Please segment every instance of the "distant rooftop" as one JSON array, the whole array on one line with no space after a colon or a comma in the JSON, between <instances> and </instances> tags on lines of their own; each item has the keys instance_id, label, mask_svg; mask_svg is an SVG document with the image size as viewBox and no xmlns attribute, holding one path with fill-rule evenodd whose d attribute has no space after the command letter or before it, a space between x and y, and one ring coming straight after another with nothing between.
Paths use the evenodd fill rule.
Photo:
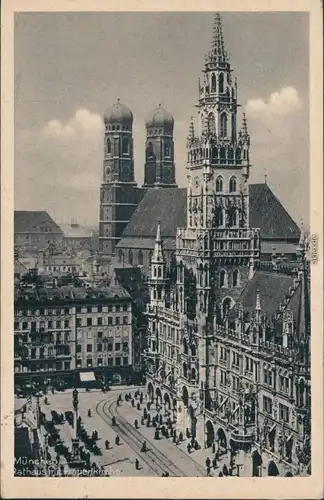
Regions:
<instances>
[{"instance_id":1,"label":"distant rooftop","mask_svg":"<svg viewBox=\"0 0 324 500\"><path fill-rule=\"evenodd\" d=\"M51 233L56 233L63 234L61 229L46 211L14 211L14 233L20 233L24 232L29 233L33 232L34 233L46 232Z\"/></svg>"},{"instance_id":2,"label":"distant rooftop","mask_svg":"<svg viewBox=\"0 0 324 500\"><path fill-rule=\"evenodd\" d=\"M77 223L73 222L75 223L67 224L60 224L61 229L62 229L64 237L67 238L89 238L93 236L93 232L94 232L91 228L82 226Z\"/></svg>"}]
</instances>

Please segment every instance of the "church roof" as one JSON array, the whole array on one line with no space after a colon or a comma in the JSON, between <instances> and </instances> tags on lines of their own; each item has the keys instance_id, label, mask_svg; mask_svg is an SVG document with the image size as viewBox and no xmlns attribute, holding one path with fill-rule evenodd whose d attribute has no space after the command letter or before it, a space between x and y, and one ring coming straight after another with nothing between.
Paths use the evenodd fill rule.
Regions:
<instances>
[{"instance_id":1,"label":"church roof","mask_svg":"<svg viewBox=\"0 0 324 500\"><path fill-rule=\"evenodd\" d=\"M300 231L298 227L283 206L279 200L274 194L266 183L250 185L250 227L261 228L261 237L264 239L280 239L284 240L299 239Z\"/></svg>"},{"instance_id":2,"label":"church roof","mask_svg":"<svg viewBox=\"0 0 324 500\"><path fill-rule=\"evenodd\" d=\"M151 237L155 240L157 225L157 221L161 219L161 229L162 237L175 237L177 227L183 227L186 223L186 204L187 188L149 188L134 213L124 231L123 236Z\"/></svg>"},{"instance_id":3,"label":"church roof","mask_svg":"<svg viewBox=\"0 0 324 500\"><path fill-rule=\"evenodd\" d=\"M274 316L279 309L280 305L284 300L285 296L288 292L289 288L293 286L293 277L289 275L260 270L256 271L252 279L248 281L239 298L238 301L242 303L245 311L250 312L255 311L256 298L257 290L260 294L261 308L269 319Z\"/></svg>"},{"instance_id":4,"label":"church roof","mask_svg":"<svg viewBox=\"0 0 324 500\"><path fill-rule=\"evenodd\" d=\"M187 188L164 188L160 189L150 188L144 196L138 206L125 229L122 236L122 240L127 236L138 237L148 237L155 238L157 222L159 218L161 221L161 232L163 238L175 238L176 234L176 227L186 227ZM271 239L276 240L291 240L298 241L300 233L299 228L287 212L281 203L271 190L267 184L251 184L249 188L250 198L250 226L261 229L261 238L267 240ZM126 246L120 242L118 246Z\"/></svg>"},{"instance_id":5,"label":"church roof","mask_svg":"<svg viewBox=\"0 0 324 500\"><path fill-rule=\"evenodd\" d=\"M47 227L47 232L54 233L58 233L62 234L62 230L54 221L46 211L14 211L14 233L20 233L24 232L28 233L35 232L41 232L41 228Z\"/></svg>"}]
</instances>

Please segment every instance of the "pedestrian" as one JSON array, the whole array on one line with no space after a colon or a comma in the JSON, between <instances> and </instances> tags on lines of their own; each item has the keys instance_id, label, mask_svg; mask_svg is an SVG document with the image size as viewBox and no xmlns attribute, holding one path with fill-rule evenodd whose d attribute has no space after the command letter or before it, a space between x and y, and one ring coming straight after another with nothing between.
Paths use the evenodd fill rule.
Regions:
<instances>
[{"instance_id":1,"label":"pedestrian","mask_svg":"<svg viewBox=\"0 0 324 500\"><path fill-rule=\"evenodd\" d=\"M154 434L154 438L155 440L159 440L159 431L160 430L156 429Z\"/></svg>"},{"instance_id":2,"label":"pedestrian","mask_svg":"<svg viewBox=\"0 0 324 500\"><path fill-rule=\"evenodd\" d=\"M144 425L144 417L141 417L141 425Z\"/></svg>"},{"instance_id":3,"label":"pedestrian","mask_svg":"<svg viewBox=\"0 0 324 500\"><path fill-rule=\"evenodd\" d=\"M210 466L209 468L208 466L206 472L207 472L207 476L210 476L211 470Z\"/></svg>"},{"instance_id":4,"label":"pedestrian","mask_svg":"<svg viewBox=\"0 0 324 500\"><path fill-rule=\"evenodd\" d=\"M181 431L179 434L179 441L182 442L183 440L183 434Z\"/></svg>"},{"instance_id":5,"label":"pedestrian","mask_svg":"<svg viewBox=\"0 0 324 500\"><path fill-rule=\"evenodd\" d=\"M136 470L139 470L139 461L137 458L135 461L135 466Z\"/></svg>"},{"instance_id":6,"label":"pedestrian","mask_svg":"<svg viewBox=\"0 0 324 500\"><path fill-rule=\"evenodd\" d=\"M197 440L195 440L194 447L196 451L199 449L199 445Z\"/></svg>"},{"instance_id":7,"label":"pedestrian","mask_svg":"<svg viewBox=\"0 0 324 500\"><path fill-rule=\"evenodd\" d=\"M223 474L221 470L219 473L219 477L223 477Z\"/></svg>"},{"instance_id":8,"label":"pedestrian","mask_svg":"<svg viewBox=\"0 0 324 500\"><path fill-rule=\"evenodd\" d=\"M118 435L116 435L115 442L115 443L118 447L120 443L120 439Z\"/></svg>"},{"instance_id":9,"label":"pedestrian","mask_svg":"<svg viewBox=\"0 0 324 500\"><path fill-rule=\"evenodd\" d=\"M138 428L138 421L136 418L134 422L134 426L137 430Z\"/></svg>"},{"instance_id":10,"label":"pedestrian","mask_svg":"<svg viewBox=\"0 0 324 500\"><path fill-rule=\"evenodd\" d=\"M147 448L146 441L143 441L141 450L142 452L146 452L147 450Z\"/></svg>"},{"instance_id":11,"label":"pedestrian","mask_svg":"<svg viewBox=\"0 0 324 500\"><path fill-rule=\"evenodd\" d=\"M133 398L131 401L132 407L136 406L135 405L135 402Z\"/></svg>"},{"instance_id":12,"label":"pedestrian","mask_svg":"<svg viewBox=\"0 0 324 500\"><path fill-rule=\"evenodd\" d=\"M162 413L161 415L160 413L159 422L161 426L163 422L163 420Z\"/></svg>"},{"instance_id":13,"label":"pedestrian","mask_svg":"<svg viewBox=\"0 0 324 500\"><path fill-rule=\"evenodd\" d=\"M215 454L216 448L215 442L213 442L212 445L212 453Z\"/></svg>"},{"instance_id":14,"label":"pedestrian","mask_svg":"<svg viewBox=\"0 0 324 500\"><path fill-rule=\"evenodd\" d=\"M60 462L60 456L58 453L56 456L56 461L58 465Z\"/></svg>"},{"instance_id":15,"label":"pedestrian","mask_svg":"<svg viewBox=\"0 0 324 500\"><path fill-rule=\"evenodd\" d=\"M148 402L147 405L147 409L150 410L151 406L151 402Z\"/></svg>"},{"instance_id":16,"label":"pedestrian","mask_svg":"<svg viewBox=\"0 0 324 500\"><path fill-rule=\"evenodd\" d=\"M91 415L91 411L92 410L88 409L88 416L90 419Z\"/></svg>"},{"instance_id":17,"label":"pedestrian","mask_svg":"<svg viewBox=\"0 0 324 500\"><path fill-rule=\"evenodd\" d=\"M191 453L191 446L189 442L187 445L187 449L189 454Z\"/></svg>"},{"instance_id":18,"label":"pedestrian","mask_svg":"<svg viewBox=\"0 0 324 500\"><path fill-rule=\"evenodd\" d=\"M213 468L216 469L217 465L217 461L215 456L212 461Z\"/></svg>"},{"instance_id":19,"label":"pedestrian","mask_svg":"<svg viewBox=\"0 0 324 500\"><path fill-rule=\"evenodd\" d=\"M51 389L52 394L54 395L55 391L53 387Z\"/></svg>"},{"instance_id":20,"label":"pedestrian","mask_svg":"<svg viewBox=\"0 0 324 500\"><path fill-rule=\"evenodd\" d=\"M169 431L166 427L165 434L165 436L168 440L169 436Z\"/></svg>"},{"instance_id":21,"label":"pedestrian","mask_svg":"<svg viewBox=\"0 0 324 500\"><path fill-rule=\"evenodd\" d=\"M137 405L137 410L140 410L141 409L140 402L138 402Z\"/></svg>"},{"instance_id":22,"label":"pedestrian","mask_svg":"<svg viewBox=\"0 0 324 500\"><path fill-rule=\"evenodd\" d=\"M190 433L188 428L186 428L186 436L188 440L190 437Z\"/></svg>"},{"instance_id":23,"label":"pedestrian","mask_svg":"<svg viewBox=\"0 0 324 500\"><path fill-rule=\"evenodd\" d=\"M207 468L210 467L211 463L211 461L209 457L208 456L205 462Z\"/></svg>"},{"instance_id":24,"label":"pedestrian","mask_svg":"<svg viewBox=\"0 0 324 500\"><path fill-rule=\"evenodd\" d=\"M105 446L106 450L109 450L110 443L107 439L105 442Z\"/></svg>"},{"instance_id":25,"label":"pedestrian","mask_svg":"<svg viewBox=\"0 0 324 500\"><path fill-rule=\"evenodd\" d=\"M112 418L112 425L115 426L116 426L116 419L114 415Z\"/></svg>"},{"instance_id":26,"label":"pedestrian","mask_svg":"<svg viewBox=\"0 0 324 500\"><path fill-rule=\"evenodd\" d=\"M150 427L150 423L149 419L147 419L146 426L146 427Z\"/></svg>"},{"instance_id":27,"label":"pedestrian","mask_svg":"<svg viewBox=\"0 0 324 500\"><path fill-rule=\"evenodd\" d=\"M225 463L223 466L223 474L225 477L228 476L228 469Z\"/></svg>"},{"instance_id":28,"label":"pedestrian","mask_svg":"<svg viewBox=\"0 0 324 500\"><path fill-rule=\"evenodd\" d=\"M64 466L62 463L60 466L60 472L63 477L64 477L65 473L64 475Z\"/></svg>"}]
</instances>

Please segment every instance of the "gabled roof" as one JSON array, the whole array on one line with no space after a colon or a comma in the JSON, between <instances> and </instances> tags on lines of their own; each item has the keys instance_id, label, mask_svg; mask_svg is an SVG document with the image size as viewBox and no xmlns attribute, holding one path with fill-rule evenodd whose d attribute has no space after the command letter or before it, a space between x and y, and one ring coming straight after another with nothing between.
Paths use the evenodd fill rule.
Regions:
<instances>
[{"instance_id":1,"label":"gabled roof","mask_svg":"<svg viewBox=\"0 0 324 500\"><path fill-rule=\"evenodd\" d=\"M187 188L150 188L142 199L130 220L121 237L146 237L155 238L157 221L159 218L161 221L161 232L163 238L175 238L177 227L186 227ZM261 229L261 238L266 240L270 239L277 240L293 240L298 242L300 232L299 228L267 185L268 184L252 184L249 186L250 200L250 226Z\"/></svg>"},{"instance_id":2,"label":"gabled roof","mask_svg":"<svg viewBox=\"0 0 324 500\"><path fill-rule=\"evenodd\" d=\"M247 283L240 296L237 302L241 302L245 311L250 312L255 311L256 298L257 290L260 293L261 309L269 319L275 315L289 290L289 287L293 287L293 277L289 275L259 270L255 272L255 273L252 279Z\"/></svg>"},{"instance_id":3,"label":"gabled roof","mask_svg":"<svg viewBox=\"0 0 324 500\"><path fill-rule=\"evenodd\" d=\"M54 221L46 211L14 211L14 232L16 233L27 232L25 233L36 232L41 232L40 227L47 227L48 232L53 233L58 233L62 234L62 230Z\"/></svg>"},{"instance_id":4,"label":"gabled roof","mask_svg":"<svg viewBox=\"0 0 324 500\"><path fill-rule=\"evenodd\" d=\"M261 228L261 237L265 239L298 240L300 235L300 230L278 199L274 194L266 183L254 184L250 185L249 194L250 192L250 227Z\"/></svg>"}]
</instances>

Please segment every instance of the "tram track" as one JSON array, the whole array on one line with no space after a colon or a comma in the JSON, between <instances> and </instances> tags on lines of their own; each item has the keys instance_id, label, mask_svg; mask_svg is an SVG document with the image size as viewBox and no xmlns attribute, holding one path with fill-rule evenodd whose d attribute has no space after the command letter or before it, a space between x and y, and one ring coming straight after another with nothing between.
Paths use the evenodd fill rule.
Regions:
<instances>
[{"instance_id":1,"label":"tram track","mask_svg":"<svg viewBox=\"0 0 324 500\"><path fill-rule=\"evenodd\" d=\"M149 468L159 476L163 473L168 472L170 476L179 477L186 477L183 471L154 445L150 441L147 445L148 447L146 452L140 453L141 448L142 444L145 439L143 435L135 429L133 427L125 418L120 415L116 406L116 401L107 400L105 401L100 401L96 406L96 413L110 426L112 426L112 418L115 417L118 428L118 433L122 436L125 443L139 455L140 454L141 460L149 466Z\"/></svg>"}]
</instances>

